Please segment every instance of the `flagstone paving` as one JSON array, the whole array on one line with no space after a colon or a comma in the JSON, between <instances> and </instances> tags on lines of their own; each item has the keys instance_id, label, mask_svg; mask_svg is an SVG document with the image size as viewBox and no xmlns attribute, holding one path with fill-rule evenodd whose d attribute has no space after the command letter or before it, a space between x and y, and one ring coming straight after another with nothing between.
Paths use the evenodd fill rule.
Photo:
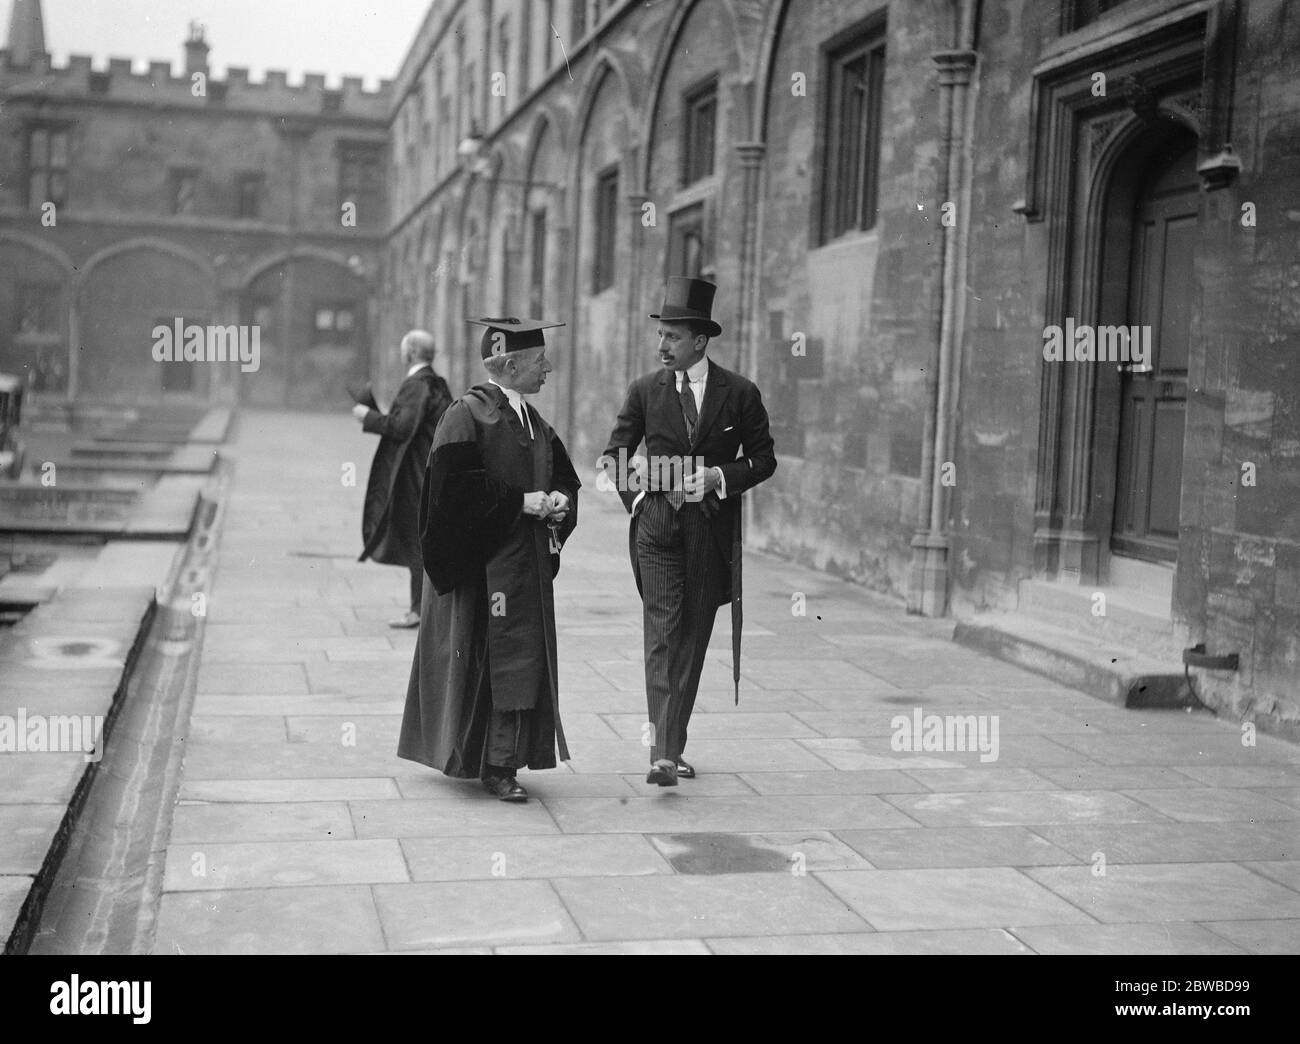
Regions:
<instances>
[{"instance_id":1,"label":"flagstone paving","mask_svg":"<svg viewBox=\"0 0 1300 1044\"><path fill-rule=\"evenodd\" d=\"M809 569L751 552L746 556L744 657L739 707L732 698L729 620L721 613L686 752L701 774L671 790L646 785L639 604L626 558L626 519L615 498L587 484L556 588L562 712L573 760L552 771L520 774L534 799L514 807L394 755L415 635L386 627L403 606L404 572L356 560L366 467L375 444L350 418L247 412L232 448L237 460L209 609L155 941L156 952L739 953L1294 953L1300 946L1300 750L1262 733L1246 746L1240 728L1199 713L1123 710L948 642L952 622L909 618L896 603ZM890 742L916 712L999 721L996 761L969 750ZM791 612L802 593L807 615Z\"/></svg>"}]
</instances>

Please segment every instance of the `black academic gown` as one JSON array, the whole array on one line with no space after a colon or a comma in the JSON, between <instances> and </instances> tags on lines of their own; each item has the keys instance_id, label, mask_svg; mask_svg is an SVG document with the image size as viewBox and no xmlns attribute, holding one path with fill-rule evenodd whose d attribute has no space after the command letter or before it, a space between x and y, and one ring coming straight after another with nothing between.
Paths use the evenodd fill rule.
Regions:
<instances>
[{"instance_id":1,"label":"black academic gown","mask_svg":"<svg viewBox=\"0 0 1300 1044\"><path fill-rule=\"evenodd\" d=\"M460 778L480 778L491 710L534 710L533 745L526 753L529 769L551 768L569 756L559 716L555 618L552 581L559 568L559 549L576 525L580 482L561 440L535 410L529 407L535 438L531 440L500 387L487 383L472 388L448 408L436 434L425 481L420 527L426 575L420 625L397 754ZM563 492L571 500L568 516L554 532L544 521L522 514L523 494L535 490Z\"/></svg>"},{"instance_id":2,"label":"black academic gown","mask_svg":"<svg viewBox=\"0 0 1300 1044\"><path fill-rule=\"evenodd\" d=\"M382 436L371 465L363 509L362 531L364 546L359 561L370 558L381 563L417 568L421 565L419 516L426 465L438 423L452 399L445 380L427 366L403 380L387 415L372 409L363 420L363 430Z\"/></svg>"}]
</instances>

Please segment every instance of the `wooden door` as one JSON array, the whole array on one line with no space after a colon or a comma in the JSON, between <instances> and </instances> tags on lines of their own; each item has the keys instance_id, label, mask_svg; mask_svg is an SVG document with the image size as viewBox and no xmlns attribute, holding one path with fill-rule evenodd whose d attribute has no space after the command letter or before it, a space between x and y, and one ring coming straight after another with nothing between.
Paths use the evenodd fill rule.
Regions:
<instances>
[{"instance_id":1,"label":"wooden door","mask_svg":"<svg viewBox=\"0 0 1300 1044\"><path fill-rule=\"evenodd\" d=\"M1194 250L1200 189L1195 169L1196 151L1190 149L1154 178L1136 205L1128 324L1150 328L1150 358L1147 366L1127 365L1122 379L1119 454L1112 550L1118 553L1155 561L1173 561L1177 554L1194 266Z\"/></svg>"}]
</instances>

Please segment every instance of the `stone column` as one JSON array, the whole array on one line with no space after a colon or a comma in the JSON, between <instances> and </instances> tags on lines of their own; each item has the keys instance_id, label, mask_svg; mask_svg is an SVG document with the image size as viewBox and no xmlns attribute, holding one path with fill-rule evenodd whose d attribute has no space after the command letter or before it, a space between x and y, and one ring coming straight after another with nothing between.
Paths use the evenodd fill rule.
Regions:
<instances>
[{"instance_id":1,"label":"stone column","mask_svg":"<svg viewBox=\"0 0 1300 1044\"><path fill-rule=\"evenodd\" d=\"M560 302L570 302L571 356L565 379L565 394L562 405L565 411L564 426L571 434L575 413L577 372L585 361L581 358L583 329L577 313L579 296L576 292L578 259L575 255L573 227L568 224L553 224L548 211L548 230L554 250L553 254L548 251L548 256L564 260L553 269L556 273L554 303L548 307L553 315L561 306ZM558 420L552 420L553 426L558 426ZM566 438L566 446L573 447Z\"/></svg>"},{"instance_id":2,"label":"stone column","mask_svg":"<svg viewBox=\"0 0 1300 1044\"><path fill-rule=\"evenodd\" d=\"M644 366L639 367L635 364L639 314L646 312L640 305L644 304L642 290L643 260L645 245L645 227L642 222L644 204L649 201L649 196L643 189L629 191L625 196L629 221L629 245L624 298L624 386L628 385ZM611 390L613 395L620 396L624 389ZM660 218L656 212L656 222Z\"/></svg>"},{"instance_id":3,"label":"stone column","mask_svg":"<svg viewBox=\"0 0 1300 1044\"><path fill-rule=\"evenodd\" d=\"M285 262L285 278L282 291L283 311L280 349L283 354L282 375L284 382L282 405L290 405L290 393L295 384L295 346L293 342L293 331L295 310L298 303L298 281L292 251L298 246L298 237L302 223L302 158L304 145L314 132L314 127L305 119L285 119L278 122L277 130L290 144L290 197L285 248L291 253Z\"/></svg>"},{"instance_id":4,"label":"stone column","mask_svg":"<svg viewBox=\"0 0 1300 1044\"><path fill-rule=\"evenodd\" d=\"M947 168L941 203L952 201L958 205L958 220L943 228L944 241L937 383L934 406L933 445L930 474L921 476L930 486L928 530L912 540L913 555L908 597L908 612L941 617L947 612L950 538L947 528L949 505L948 487L943 484L944 463L954 460L956 440L955 418L964 324L958 298L964 292L959 273L966 249L968 183L969 173L964 149L967 132L967 94L978 56L972 50L946 50L931 55L938 68L939 90L951 94L943 105L950 118L943 129Z\"/></svg>"},{"instance_id":5,"label":"stone column","mask_svg":"<svg viewBox=\"0 0 1300 1044\"><path fill-rule=\"evenodd\" d=\"M81 353L81 314L82 300L80 282L78 278L70 279L67 292L69 303L67 320L68 358L68 377L64 400L69 404L75 402L79 388L79 361Z\"/></svg>"},{"instance_id":6,"label":"stone column","mask_svg":"<svg viewBox=\"0 0 1300 1044\"><path fill-rule=\"evenodd\" d=\"M759 298L761 271L759 263L759 247L761 232L761 185L766 146L764 142L744 142L735 144L735 152L740 165L740 203L742 218L740 233L740 271L737 332L740 356L738 370L757 380L759 355L757 331L761 328L755 313Z\"/></svg>"}]
</instances>

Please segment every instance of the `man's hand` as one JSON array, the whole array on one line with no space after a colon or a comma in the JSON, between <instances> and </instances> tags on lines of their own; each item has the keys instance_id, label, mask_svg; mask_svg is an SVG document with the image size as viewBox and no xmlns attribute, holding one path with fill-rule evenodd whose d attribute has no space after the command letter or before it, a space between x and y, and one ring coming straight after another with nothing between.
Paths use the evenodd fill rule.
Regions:
<instances>
[{"instance_id":1,"label":"man's hand","mask_svg":"<svg viewBox=\"0 0 1300 1044\"><path fill-rule=\"evenodd\" d=\"M359 403L353 405L351 411L353 416L360 421L364 421L369 412L369 408L363 404Z\"/></svg>"},{"instance_id":2,"label":"man's hand","mask_svg":"<svg viewBox=\"0 0 1300 1044\"><path fill-rule=\"evenodd\" d=\"M546 518L551 510L551 500L545 492L535 491L524 494L522 510L524 514L539 518Z\"/></svg>"},{"instance_id":3,"label":"man's hand","mask_svg":"<svg viewBox=\"0 0 1300 1044\"><path fill-rule=\"evenodd\" d=\"M708 493L716 491L720 484L720 470L715 467L707 467L698 470L684 477L683 482L683 488L688 496L702 498Z\"/></svg>"},{"instance_id":4,"label":"man's hand","mask_svg":"<svg viewBox=\"0 0 1300 1044\"><path fill-rule=\"evenodd\" d=\"M548 521L552 523L562 523L568 515L570 505L570 501L567 495L558 491L553 491L549 494L550 510Z\"/></svg>"}]
</instances>

